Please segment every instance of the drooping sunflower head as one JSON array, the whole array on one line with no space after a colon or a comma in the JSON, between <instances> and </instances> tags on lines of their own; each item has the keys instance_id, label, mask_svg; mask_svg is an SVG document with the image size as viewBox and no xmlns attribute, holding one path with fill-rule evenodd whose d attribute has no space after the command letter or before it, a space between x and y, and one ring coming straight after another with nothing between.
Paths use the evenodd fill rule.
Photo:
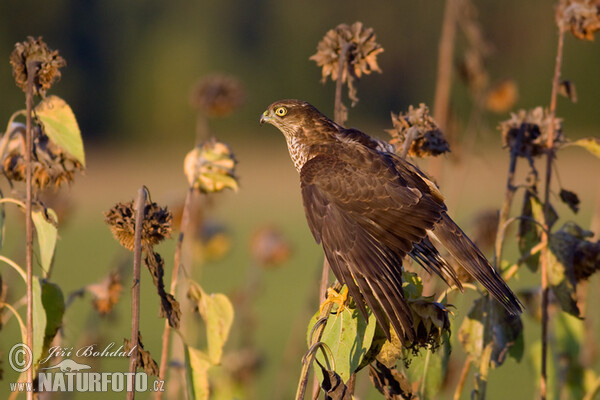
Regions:
<instances>
[{"instance_id":1,"label":"drooping sunflower head","mask_svg":"<svg viewBox=\"0 0 600 400\"><path fill-rule=\"evenodd\" d=\"M49 49L47 45L42 39L42 37L34 38L30 36L23 42L19 42L15 44L15 48L10 56L10 63L13 69L13 74L16 84L25 92L27 88L28 72L27 64L31 64L35 70L35 75L33 83L34 94L44 96L46 92L61 75L60 68L66 66L66 61L59 55L58 51Z\"/></svg>"}]
</instances>

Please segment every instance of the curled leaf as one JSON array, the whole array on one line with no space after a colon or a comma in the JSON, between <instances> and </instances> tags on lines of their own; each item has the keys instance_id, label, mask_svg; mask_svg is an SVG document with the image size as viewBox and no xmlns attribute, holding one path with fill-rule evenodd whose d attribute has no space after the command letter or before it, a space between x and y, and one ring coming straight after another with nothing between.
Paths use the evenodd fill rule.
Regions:
<instances>
[{"instance_id":1,"label":"curled leaf","mask_svg":"<svg viewBox=\"0 0 600 400\"><path fill-rule=\"evenodd\" d=\"M353 399L351 391L348 388L344 383L339 375L334 371L328 370L325 368L317 361L322 373L323 378L321 381L321 387L325 393L325 400L351 400Z\"/></svg>"},{"instance_id":2,"label":"curled leaf","mask_svg":"<svg viewBox=\"0 0 600 400\"><path fill-rule=\"evenodd\" d=\"M214 139L211 139L195 148L186 155L184 162L184 171L190 185L191 186L203 193L208 193L219 192L226 188L237 190L238 184L235 174L235 167L237 162L229 146Z\"/></svg>"},{"instance_id":3,"label":"curled leaf","mask_svg":"<svg viewBox=\"0 0 600 400\"><path fill-rule=\"evenodd\" d=\"M206 325L206 329L208 346L208 356L211 362L216 365L220 364L224 346L228 338L234 317L234 309L232 304L228 297L221 293L211 294L206 294L200 286L193 281L187 296L197 302L198 310Z\"/></svg>"},{"instance_id":4,"label":"curled leaf","mask_svg":"<svg viewBox=\"0 0 600 400\"><path fill-rule=\"evenodd\" d=\"M490 362L495 366L501 365L508 354L519 360L522 356L522 334L523 326L520 317L509 314L501 304L486 297L477 299L463 322L459 331L459 340L465 350L477 363L481 362L484 348L491 344ZM484 327L487 317L490 329L486 332Z\"/></svg>"},{"instance_id":5,"label":"curled leaf","mask_svg":"<svg viewBox=\"0 0 600 400\"><path fill-rule=\"evenodd\" d=\"M588 137L586 138L579 139L575 141L565 144L566 147L572 145L582 147L600 159L600 138L596 137Z\"/></svg>"},{"instance_id":6,"label":"curled leaf","mask_svg":"<svg viewBox=\"0 0 600 400\"><path fill-rule=\"evenodd\" d=\"M208 356L201 351L192 347L185 345L186 373L187 393L190 400L208 400L210 391L208 371L209 371L211 364Z\"/></svg>"},{"instance_id":7,"label":"curled leaf","mask_svg":"<svg viewBox=\"0 0 600 400\"><path fill-rule=\"evenodd\" d=\"M80 130L74 114L69 105L62 99L56 96L48 96L37 104L34 110L36 117L42 125L44 133L58 146L73 157L83 166L85 166L85 157L83 143Z\"/></svg>"},{"instance_id":8,"label":"curled leaf","mask_svg":"<svg viewBox=\"0 0 600 400\"><path fill-rule=\"evenodd\" d=\"M64 297L61 289L55 284L40 278L34 277L33 286L33 310L34 344L33 354L34 360L34 365L36 365L42 355L46 354L55 336L62 325L62 320L65 309Z\"/></svg>"},{"instance_id":9,"label":"curled leaf","mask_svg":"<svg viewBox=\"0 0 600 400\"><path fill-rule=\"evenodd\" d=\"M558 91L559 94L569 99L571 102L576 103L578 101L576 88L574 83L568 80L561 80Z\"/></svg>"},{"instance_id":10,"label":"curled leaf","mask_svg":"<svg viewBox=\"0 0 600 400\"><path fill-rule=\"evenodd\" d=\"M369 365L369 376L371 381L377 390L384 395L386 400L394 400L413 399L413 391L410 383L404 374L400 372L394 367L389 368L385 365L377 361Z\"/></svg>"},{"instance_id":11,"label":"curled leaf","mask_svg":"<svg viewBox=\"0 0 600 400\"><path fill-rule=\"evenodd\" d=\"M136 362L136 368L139 368L149 375L159 376L159 370L158 365L151 355L149 351L144 349L141 332L138 331L137 357ZM130 339L124 338L124 348L127 353L132 350Z\"/></svg>"},{"instance_id":12,"label":"curled leaf","mask_svg":"<svg viewBox=\"0 0 600 400\"><path fill-rule=\"evenodd\" d=\"M579 207L580 201L576 193L563 189L561 189L559 196L562 201L569 206L570 209L575 213L579 212Z\"/></svg>"},{"instance_id":13,"label":"curled leaf","mask_svg":"<svg viewBox=\"0 0 600 400\"><path fill-rule=\"evenodd\" d=\"M550 235L549 244L550 249L549 256L549 263L548 278L550 287L558 301L564 311L577 317L581 315L577 304L576 289L576 282L574 272L574 256L578 239L573 235L563 226L559 231Z\"/></svg>"},{"instance_id":14,"label":"curled leaf","mask_svg":"<svg viewBox=\"0 0 600 400\"><path fill-rule=\"evenodd\" d=\"M164 284L164 261L160 254L154 252L152 246L146 245L144 248L144 261L148 269L151 274L160 299L160 309L159 314L161 318L167 318L170 326L174 328L178 328L180 324L181 314L180 306L178 302L172 294L166 292Z\"/></svg>"},{"instance_id":15,"label":"curled leaf","mask_svg":"<svg viewBox=\"0 0 600 400\"><path fill-rule=\"evenodd\" d=\"M42 269L46 274L49 270L53 259L57 237L57 226L58 222L56 214L52 209L47 209L47 208L32 212L32 220L36 229L36 235L40 253L40 260Z\"/></svg>"}]
</instances>

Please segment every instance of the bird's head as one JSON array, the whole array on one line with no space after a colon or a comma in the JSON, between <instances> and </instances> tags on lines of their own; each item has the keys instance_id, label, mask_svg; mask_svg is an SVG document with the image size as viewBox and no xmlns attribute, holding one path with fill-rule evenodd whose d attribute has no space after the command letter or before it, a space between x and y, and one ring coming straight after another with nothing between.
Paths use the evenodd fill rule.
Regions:
<instances>
[{"instance_id":1,"label":"bird's head","mask_svg":"<svg viewBox=\"0 0 600 400\"><path fill-rule=\"evenodd\" d=\"M307 102L293 99L275 101L262 113L260 120L260 124L268 123L276 127L288 138L301 134L302 128L307 128L312 126L317 122L327 118L320 113L317 109Z\"/></svg>"}]
</instances>

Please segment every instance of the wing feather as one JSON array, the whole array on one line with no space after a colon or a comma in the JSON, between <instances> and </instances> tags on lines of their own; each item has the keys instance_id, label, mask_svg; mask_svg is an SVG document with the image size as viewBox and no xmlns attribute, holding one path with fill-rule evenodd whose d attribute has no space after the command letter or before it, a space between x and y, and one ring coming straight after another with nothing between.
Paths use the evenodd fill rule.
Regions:
<instances>
[{"instance_id":1,"label":"wing feather","mask_svg":"<svg viewBox=\"0 0 600 400\"><path fill-rule=\"evenodd\" d=\"M409 184L398 175L392 164L381 158L381 153L364 148L359 155L360 169L356 169L353 162L339 153L331 152L317 156L306 163L301 171L302 191L305 209L310 228L316 240L322 244L327 258L337 278L348 287L350 293L363 313L366 312L364 304L370 307L384 330L391 324L399 337L411 341L414 337L411 313L404 298L402 288L402 258L426 237L427 233L439 219L445 207L434 198Z\"/></svg>"}]
</instances>

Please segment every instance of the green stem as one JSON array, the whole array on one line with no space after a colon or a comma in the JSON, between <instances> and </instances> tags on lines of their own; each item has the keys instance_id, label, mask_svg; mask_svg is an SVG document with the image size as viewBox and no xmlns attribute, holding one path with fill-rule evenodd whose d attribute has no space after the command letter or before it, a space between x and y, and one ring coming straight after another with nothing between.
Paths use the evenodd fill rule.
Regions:
<instances>
[{"instance_id":1,"label":"green stem","mask_svg":"<svg viewBox=\"0 0 600 400\"><path fill-rule=\"evenodd\" d=\"M0 306L4 308L4 307L11 311L12 313L18 321L20 328L21 333L22 341L25 339L26 333L26 327L21 317L13 306L8 303L0 302Z\"/></svg>"},{"instance_id":2,"label":"green stem","mask_svg":"<svg viewBox=\"0 0 600 400\"><path fill-rule=\"evenodd\" d=\"M460 400L461 395L463 390L470 367L472 362L472 358L468 355L467 354L463 368L461 372L460 378L455 391L453 398L453 400Z\"/></svg>"},{"instance_id":3,"label":"green stem","mask_svg":"<svg viewBox=\"0 0 600 400\"><path fill-rule=\"evenodd\" d=\"M9 265L18 272L27 285L28 279L27 275L19 265L10 259L4 256L0 256L0 261L4 262Z\"/></svg>"},{"instance_id":4,"label":"green stem","mask_svg":"<svg viewBox=\"0 0 600 400\"><path fill-rule=\"evenodd\" d=\"M17 205L24 209L26 209L26 204L21 201L11 198L3 198L1 199L0 200L0 204L5 203L12 203Z\"/></svg>"},{"instance_id":5,"label":"green stem","mask_svg":"<svg viewBox=\"0 0 600 400\"><path fill-rule=\"evenodd\" d=\"M175 251L174 260L170 289L170 293L174 294L177 286L181 261L181 255L184 236L190 221L190 217L192 201L194 191L193 187L189 187L187 192L180 224L180 231L177 242ZM166 377L167 362L171 328L167 320L166 320L163 332L162 341L161 358L159 372L159 379L164 381ZM157 391L155 394L155 400L161 400L163 392Z\"/></svg>"},{"instance_id":6,"label":"green stem","mask_svg":"<svg viewBox=\"0 0 600 400\"><path fill-rule=\"evenodd\" d=\"M545 400L547 396L547 368L548 334L549 314L548 310L549 302L548 272L549 266L549 237L551 213L550 200L550 189L552 174L552 165L555 154L554 140L555 136L554 128L557 98L562 64L564 37L564 31L559 27L557 50L550 105L550 124L547 141L546 176L545 181L544 204L544 222L545 228L542 233L542 241L546 244L542 251L541 262L541 275L542 297L541 303L542 321L542 336L540 390L540 399Z\"/></svg>"},{"instance_id":7,"label":"green stem","mask_svg":"<svg viewBox=\"0 0 600 400\"><path fill-rule=\"evenodd\" d=\"M437 302L439 303L451 292L455 290L459 290L457 286L454 285L449 287L441 293L438 297ZM476 291L478 291L477 287L473 284L469 283L462 283L463 288L467 288Z\"/></svg>"},{"instance_id":8,"label":"green stem","mask_svg":"<svg viewBox=\"0 0 600 400\"><path fill-rule=\"evenodd\" d=\"M11 129L11 126L17 116L21 115L26 116L26 110L20 110L12 114L8 122L6 131L4 135L0 141L0 160L4 159L4 154L5 152L11 137L14 136L12 135L20 130L16 129Z\"/></svg>"},{"instance_id":9,"label":"green stem","mask_svg":"<svg viewBox=\"0 0 600 400\"><path fill-rule=\"evenodd\" d=\"M427 349L427 352L424 365L422 378L419 391L419 399L424 399L425 397L425 390L426 378L430 359L431 351L431 349Z\"/></svg>"},{"instance_id":10,"label":"green stem","mask_svg":"<svg viewBox=\"0 0 600 400\"><path fill-rule=\"evenodd\" d=\"M303 357L302 364L302 368L295 398L295 400L303 400L305 395L308 381L308 376L312 365L316 355L316 351L311 351ZM311 342L309 347L311 348L320 341L322 335L326 325L326 320L330 313L333 306L333 302L329 302L322 309L317 322L318 326L314 329L311 335ZM334 290L339 291L342 286L339 282L334 285ZM325 322L319 322L325 318Z\"/></svg>"}]
</instances>

